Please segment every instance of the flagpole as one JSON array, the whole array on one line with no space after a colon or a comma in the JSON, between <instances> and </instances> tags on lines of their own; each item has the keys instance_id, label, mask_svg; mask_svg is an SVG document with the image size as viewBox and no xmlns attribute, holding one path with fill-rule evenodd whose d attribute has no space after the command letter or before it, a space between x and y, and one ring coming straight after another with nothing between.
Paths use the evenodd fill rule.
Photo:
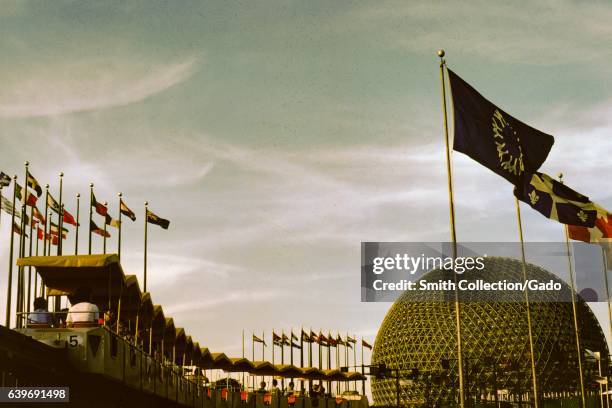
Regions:
<instances>
[{"instance_id":1,"label":"flagpole","mask_svg":"<svg viewBox=\"0 0 612 408\"><path fill-rule=\"evenodd\" d=\"M80 219L80 193L76 193L76 221L75 242L75 255L78 255L79 233L79 229L80 223L79 217Z\"/></svg>"},{"instance_id":2,"label":"flagpole","mask_svg":"<svg viewBox=\"0 0 612 408\"><path fill-rule=\"evenodd\" d=\"M103 254L106 254L106 250L107 232L107 225L106 218L108 215L108 213L106 217L105 215L104 223L104 227L103 246ZM108 202L105 201L104 204L105 207L108 208Z\"/></svg>"},{"instance_id":3,"label":"flagpole","mask_svg":"<svg viewBox=\"0 0 612 408\"><path fill-rule=\"evenodd\" d=\"M585 387L582 360L582 354L578 326L577 310L575 294L574 273L572 263L568 229L567 225L564 225L565 237L568 261L569 275L571 291L572 308L574 324L574 328L577 350L580 386L582 406L585 408L586 404ZM563 183L563 174L559 173L558 177L560 182Z\"/></svg>"},{"instance_id":4,"label":"flagpole","mask_svg":"<svg viewBox=\"0 0 612 408\"><path fill-rule=\"evenodd\" d=\"M244 328L242 331L242 357L244 360L245 356L245 343L244 332ZM244 389L244 386L245 374L243 370L242 375L242 389Z\"/></svg>"},{"instance_id":5,"label":"flagpole","mask_svg":"<svg viewBox=\"0 0 612 408\"><path fill-rule=\"evenodd\" d=\"M35 271L34 278L34 289L33 293L35 298L37 297L38 281L38 273L39 272ZM37 226L37 234L35 251L35 255L38 256L39 254L39 241L38 234L39 226Z\"/></svg>"},{"instance_id":6,"label":"flagpole","mask_svg":"<svg viewBox=\"0 0 612 408\"><path fill-rule=\"evenodd\" d=\"M118 192L119 202L119 216L118 221L119 219L118 232L118 257L120 261L121 255L121 248L122 228L122 214L121 210L122 192Z\"/></svg>"},{"instance_id":7,"label":"flagpole","mask_svg":"<svg viewBox=\"0 0 612 408\"><path fill-rule=\"evenodd\" d=\"M606 252L603 246L600 246L602 251L602 262L606 294L608 308L609 324L611 334L612 336L612 312L611 308L609 288L607 268L607 261ZM610 396L611 395L607 394L608 390L608 381L605 385L606 387L606 406L609 408L610 400ZM600 362L601 365L601 359Z\"/></svg>"},{"instance_id":8,"label":"flagpole","mask_svg":"<svg viewBox=\"0 0 612 408\"><path fill-rule=\"evenodd\" d=\"M45 224L44 228L43 245L43 256L47 256L47 224L49 219L48 216L49 208L48 210L49 190L49 184L45 184Z\"/></svg>"},{"instance_id":9,"label":"flagpole","mask_svg":"<svg viewBox=\"0 0 612 408\"><path fill-rule=\"evenodd\" d=\"M602 252L602 259L603 271L605 286L607 302L608 307L609 325L611 335L612 337L612 311L611 306L609 289L608 274L607 272L608 268L607 262L606 251L603 246L600 245Z\"/></svg>"},{"instance_id":10,"label":"flagpole","mask_svg":"<svg viewBox=\"0 0 612 408\"><path fill-rule=\"evenodd\" d=\"M19 266L18 271L18 276L17 313L23 312L24 308L24 281L24 270L23 266ZM26 204L22 202L21 209L20 235L19 250L19 257L23 257L24 253L25 239L24 235L25 231ZM18 328L22 328L22 322L18 314L16 317L16 324ZM27 190L25 190L26 198L27 196Z\"/></svg>"},{"instance_id":11,"label":"flagpole","mask_svg":"<svg viewBox=\"0 0 612 408\"><path fill-rule=\"evenodd\" d=\"M147 248L148 228L148 216L147 218L148 210L148 201L145 201L144 230L144 290L146 293L147 289Z\"/></svg>"},{"instance_id":12,"label":"flagpole","mask_svg":"<svg viewBox=\"0 0 612 408\"><path fill-rule=\"evenodd\" d=\"M539 408L539 394L537 382L536 364L536 360L534 346L532 322L528 288L525 288L524 293L528 330L528 334L530 350L530 360L532 379L532 383L534 399L534 407ZM515 196L515 202L517 214L518 229L521 247L523 279L526 283L528 279L524 241L520 204L519 200Z\"/></svg>"},{"instance_id":13,"label":"flagpole","mask_svg":"<svg viewBox=\"0 0 612 408\"><path fill-rule=\"evenodd\" d=\"M363 342L364 340L362 336L361 349L361 368L362 374L365 378L364 354L364 346ZM365 396L365 380L362 380L362 395Z\"/></svg>"},{"instance_id":14,"label":"flagpole","mask_svg":"<svg viewBox=\"0 0 612 408\"><path fill-rule=\"evenodd\" d=\"M58 223L59 229L58 245L57 250L57 256L62 255L63 228L64 209L63 206L63 179L64 173L60 172L59 176L60 180L59 185L59 207L60 211Z\"/></svg>"},{"instance_id":15,"label":"flagpole","mask_svg":"<svg viewBox=\"0 0 612 408\"><path fill-rule=\"evenodd\" d=\"M446 92L444 70L446 63L444 58L445 54L445 50L439 50L438 55L440 59L440 72L442 91L443 118L445 135L446 162L449 198L450 227L451 235L453 260L457 255L457 245L455 224L454 203L452 179L452 173L449 136L447 115ZM457 348L458 374L459 380L459 400L460 408L465 408L465 387L463 375L463 358L462 347L461 324L461 312L457 281L457 274L453 273L455 292L455 312L456 326Z\"/></svg>"},{"instance_id":16,"label":"flagpole","mask_svg":"<svg viewBox=\"0 0 612 408\"><path fill-rule=\"evenodd\" d=\"M28 265L28 275L27 298L27 306L26 308L27 312L30 312L30 308L32 283L31 281L32 275L32 267ZM28 256L31 257L32 253L33 225L34 221L33 216L33 205L30 209L30 221L29 219L30 227L29 247Z\"/></svg>"},{"instance_id":17,"label":"flagpole","mask_svg":"<svg viewBox=\"0 0 612 408\"><path fill-rule=\"evenodd\" d=\"M91 255L92 251L92 232L91 227L93 212L92 213L93 203L93 192L94 182L90 183L90 197L89 216L88 237L88 254ZM145 290L146 292L146 287Z\"/></svg>"}]
</instances>

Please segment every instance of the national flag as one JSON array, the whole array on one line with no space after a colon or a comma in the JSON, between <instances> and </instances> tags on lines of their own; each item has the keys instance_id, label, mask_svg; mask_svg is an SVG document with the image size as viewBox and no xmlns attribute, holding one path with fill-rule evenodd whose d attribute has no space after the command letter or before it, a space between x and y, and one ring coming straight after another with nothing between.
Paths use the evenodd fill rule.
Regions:
<instances>
[{"instance_id":1,"label":"national flag","mask_svg":"<svg viewBox=\"0 0 612 408\"><path fill-rule=\"evenodd\" d=\"M493 104L451 70L448 70L451 85L454 113L454 138L453 149L465 154L515 185L520 185L525 175L531 174L538 170L547 157L554 142L554 137L531 127L511 116Z\"/></svg>"},{"instance_id":2,"label":"national flag","mask_svg":"<svg viewBox=\"0 0 612 408\"><path fill-rule=\"evenodd\" d=\"M170 222L170 221L159 217L147 209L146 216L147 214L147 222L150 223L157 225L163 228L164 229L168 229Z\"/></svg>"},{"instance_id":3,"label":"national flag","mask_svg":"<svg viewBox=\"0 0 612 408\"><path fill-rule=\"evenodd\" d=\"M39 227L37 227L37 236L38 240L44 240L44 230Z\"/></svg>"},{"instance_id":4,"label":"national flag","mask_svg":"<svg viewBox=\"0 0 612 408\"><path fill-rule=\"evenodd\" d=\"M351 338L351 337L347 335L346 339L347 343L356 343L356 339L355 338Z\"/></svg>"},{"instance_id":5,"label":"national flag","mask_svg":"<svg viewBox=\"0 0 612 408\"><path fill-rule=\"evenodd\" d=\"M77 222L75 218L64 208L63 211L63 222L70 225L77 226Z\"/></svg>"},{"instance_id":6,"label":"national flag","mask_svg":"<svg viewBox=\"0 0 612 408\"><path fill-rule=\"evenodd\" d=\"M289 337L287 336L283 333L282 335L282 339L283 345L285 345L289 346L290 344Z\"/></svg>"},{"instance_id":7,"label":"national flag","mask_svg":"<svg viewBox=\"0 0 612 408\"><path fill-rule=\"evenodd\" d=\"M55 236L59 235L59 226L56 224L52 222L50 222L49 235L55 235ZM66 228L62 227L62 238L66 238L69 231Z\"/></svg>"},{"instance_id":8,"label":"national flag","mask_svg":"<svg viewBox=\"0 0 612 408\"><path fill-rule=\"evenodd\" d=\"M272 334L273 345L280 346L282 346L282 338L274 332Z\"/></svg>"},{"instance_id":9,"label":"national flag","mask_svg":"<svg viewBox=\"0 0 612 408\"><path fill-rule=\"evenodd\" d=\"M93 220L90 221L90 226L91 232L101 236L104 237L108 238L110 237L110 233L107 232L97 226Z\"/></svg>"},{"instance_id":10,"label":"national flag","mask_svg":"<svg viewBox=\"0 0 612 408\"><path fill-rule=\"evenodd\" d=\"M98 214L102 216L106 216L108 211L107 207L103 204L98 202L95 197L95 196L92 191L91 198L91 207L95 208L95 209Z\"/></svg>"},{"instance_id":11,"label":"national flag","mask_svg":"<svg viewBox=\"0 0 612 408\"><path fill-rule=\"evenodd\" d=\"M137 220L136 219L136 217L133 211L127 207L127 205L122 201L124 200L120 200L120 210L121 214L125 215L133 221Z\"/></svg>"},{"instance_id":12,"label":"national flag","mask_svg":"<svg viewBox=\"0 0 612 408\"><path fill-rule=\"evenodd\" d=\"M336 339L330 334L332 333L328 333L328 345L331 347L337 347L338 343Z\"/></svg>"},{"instance_id":13,"label":"national flag","mask_svg":"<svg viewBox=\"0 0 612 408\"><path fill-rule=\"evenodd\" d=\"M119 228L120 224L120 221L116 219L114 219L107 213L105 217L105 223L116 228Z\"/></svg>"},{"instance_id":14,"label":"national flag","mask_svg":"<svg viewBox=\"0 0 612 408\"><path fill-rule=\"evenodd\" d=\"M595 225L591 228L571 225L568 227L569 233L571 239L577 240L589 243L597 243L609 241L612 241L612 214L598 205L596 205L598 215L595 221Z\"/></svg>"},{"instance_id":15,"label":"national flag","mask_svg":"<svg viewBox=\"0 0 612 408\"><path fill-rule=\"evenodd\" d=\"M319 341L318 335L312 331L311 330L310 335L311 342L315 342L318 343Z\"/></svg>"},{"instance_id":16,"label":"national flag","mask_svg":"<svg viewBox=\"0 0 612 408\"><path fill-rule=\"evenodd\" d=\"M264 340L253 334L252 337L252 341L254 342L261 343L265 346L263 347L267 347L267 345Z\"/></svg>"},{"instance_id":17,"label":"national flag","mask_svg":"<svg viewBox=\"0 0 612 408\"><path fill-rule=\"evenodd\" d=\"M60 207L58 203L52 196L50 193L47 193L47 197L46 202L47 200L47 206L56 213L59 214L60 212Z\"/></svg>"},{"instance_id":18,"label":"national flag","mask_svg":"<svg viewBox=\"0 0 612 408\"><path fill-rule=\"evenodd\" d=\"M46 222L46 219L44 215L40 212L36 206L35 205L32 209L32 216L43 224L47 223Z\"/></svg>"},{"instance_id":19,"label":"national flag","mask_svg":"<svg viewBox=\"0 0 612 408\"><path fill-rule=\"evenodd\" d=\"M336 343L339 345L341 345L345 346L346 344L346 343L342 338L340 334L338 334L336 339Z\"/></svg>"},{"instance_id":20,"label":"national flag","mask_svg":"<svg viewBox=\"0 0 612 408\"><path fill-rule=\"evenodd\" d=\"M328 345L328 339L321 333L320 332L317 339L317 343L318 343L325 346L326 345Z\"/></svg>"},{"instance_id":21,"label":"national flag","mask_svg":"<svg viewBox=\"0 0 612 408\"><path fill-rule=\"evenodd\" d=\"M290 336L292 341L295 340L295 341L299 341L299 340L298 336L291 331L291 335Z\"/></svg>"},{"instance_id":22,"label":"national flag","mask_svg":"<svg viewBox=\"0 0 612 408\"><path fill-rule=\"evenodd\" d=\"M0 171L0 187L7 187L10 185L12 178L9 176L3 172Z\"/></svg>"},{"instance_id":23,"label":"national flag","mask_svg":"<svg viewBox=\"0 0 612 408\"><path fill-rule=\"evenodd\" d=\"M543 173L536 172L529 178L525 179L522 188L517 186L514 190L515 196L520 200L528 204L533 208L548 218L559 221L560 223L586 227L594 227L597 216L597 209L595 204L589 200L589 198L577 192L560 182Z\"/></svg>"},{"instance_id":24,"label":"national flag","mask_svg":"<svg viewBox=\"0 0 612 408\"><path fill-rule=\"evenodd\" d=\"M27 195L27 201L25 201L25 204L32 207L36 205L37 200L37 196L28 191L26 191ZM15 181L16 196L23 204L24 202L24 189L16 182Z\"/></svg>"},{"instance_id":25,"label":"national flag","mask_svg":"<svg viewBox=\"0 0 612 408\"><path fill-rule=\"evenodd\" d=\"M312 338L310 337L308 333L306 333L303 329L301 332L301 340L304 342L309 343L313 342Z\"/></svg>"},{"instance_id":26,"label":"national flag","mask_svg":"<svg viewBox=\"0 0 612 408\"><path fill-rule=\"evenodd\" d=\"M298 344L293 342L293 341L290 343L290 347L293 348L301 349L301 346Z\"/></svg>"},{"instance_id":27,"label":"national flag","mask_svg":"<svg viewBox=\"0 0 612 408\"><path fill-rule=\"evenodd\" d=\"M57 246L59 242L59 239L57 235L48 235L47 237L47 241L48 241L53 245Z\"/></svg>"},{"instance_id":28,"label":"national flag","mask_svg":"<svg viewBox=\"0 0 612 408\"><path fill-rule=\"evenodd\" d=\"M362 339L362 347L366 348L370 350L372 350L372 345L369 344L369 343Z\"/></svg>"},{"instance_id":29,"label":"national flag","mask_svg":"<svg viewBox=\"0 0 612 408\"><path fill-rule=\"evenodd\" d=\"M0 208L10 215L14 213L17 218L21 217L20 211L15 211L14 206L13 208L12 202L3 196L1 198Z\"/></svg>"},{"instance_id":30,"label":"national flag","mask_svg":"<svg viewBox=\"0 0 612 408\"><path fill-rule=\"evenodd\" d=\"M37 196L40 197L42 194L42 188L38 182L32 175L28 170L26 174L27 176L27 186L31 188L36 191Z\"/></svg>"},{"instance_id":31,"label":"national flag","mask_svg":"<svg viewBox=\"0 0 612 408\"><path fill-rule=\"evenodd\" d=\"M20 226L15 223L13 223L13 233L17 233L16 234L25 236L26 238L28 237L27 233L24 233L21 228Z\"/></svg>"}]
</instances>

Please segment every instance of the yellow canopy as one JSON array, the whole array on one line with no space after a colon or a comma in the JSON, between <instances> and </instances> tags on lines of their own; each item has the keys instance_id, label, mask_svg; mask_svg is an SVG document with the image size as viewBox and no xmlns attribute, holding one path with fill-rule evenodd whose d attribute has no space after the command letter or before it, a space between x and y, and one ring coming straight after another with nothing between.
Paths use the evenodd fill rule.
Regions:
<instances>
[{"instance_id":1,"label":"yellow canopy","mask_svg":"<svg viewBox=\"0 0 612 408\"><path fill-rule=\"evenodd\" d=\"M92 290L94 301L102 311L108 310L109 300L113 303L121 291L126 288L126 279L116 254L107 254L103 255L80 255L58 256L37 256L17 259L17 266L31 266L36 268L48 290L49 296L60 295L72 295L79 287L86 287Z\"/></svg>"}]
</instances>

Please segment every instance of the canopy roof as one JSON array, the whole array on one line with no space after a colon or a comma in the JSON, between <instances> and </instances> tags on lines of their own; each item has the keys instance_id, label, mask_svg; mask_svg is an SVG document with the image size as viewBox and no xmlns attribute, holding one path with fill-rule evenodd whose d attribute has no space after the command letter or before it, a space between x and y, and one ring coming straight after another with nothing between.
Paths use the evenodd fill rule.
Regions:
<instances>
[{"instance_id":1,"label":"canopy roof","mask_svg":"<svg viewBox=\"0 0 612 408\"><path fill-rule=\"evenodd\" d=\"M211 353L212 359L212 367L210 368L218 369L222 369L228 371L232 369L233 365L232 360L223 353Z\"/></svg>"},{"instance_id":2,"label":"canopy roof","mask_svg":"<svg viewBox=\"0 0 612 408\"><path fill-rule=\"evenodd\" d=\"M109 300L119 295L122 289L126 289L126 279L116 254L107 254L103 255L80 255L58 256L37 256L17 259L17 266L34 266L44 281L50 295L72 295L80 287L91 288L93 295L94 301L101 310L108 310Z\"/></svg>"}]
</instances>

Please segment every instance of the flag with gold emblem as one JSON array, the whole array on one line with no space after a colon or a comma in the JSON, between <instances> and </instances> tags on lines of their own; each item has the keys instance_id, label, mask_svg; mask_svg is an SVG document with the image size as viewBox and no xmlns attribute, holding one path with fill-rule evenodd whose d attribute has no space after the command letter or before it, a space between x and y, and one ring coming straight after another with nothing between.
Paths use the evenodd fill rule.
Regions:
<instances>
[{"instance_id":1,"label":"flag with gold emblem","mask_svg":"<svg viewBox=\"0 0 612 408\"><path fill-rule=\"evenodd\" d=\"M451 87L454 112L454 138L453 149L465 154L515 185L519 185L526 174L531 174L538 170L547 157L554 142L554 137L529 126L508 114L485 98L470 85L449 69L448 71Z\"/></svg>"},{"instance_id":2,"label":"flag with gold emblem","mask_svg":"<svg viewBox=\"0 0 612 408\"><path fill-rule=\"evenodd\" d=\"M514 190L515 196L520 200L528 204L547 218L559 221L560 223L590 228L595 226L595 222L598 214L598 207L585 196L579 193L560 182L543 173L536 172L526 179L522 186L517 186Z\"/></svg>"},{"instance_id":3,"label":"flag with gold emblem","mask_svg":"<svg viewBox=\"0 0 612 408\"><path fill-rule=\"evenodd\" d=\"M146 222L157 225L164 229L168 229L170 222L169 220L161 218L152 212L147 209L146 213L147 217L147 218Z\"/></svg>"}]
</instances>

